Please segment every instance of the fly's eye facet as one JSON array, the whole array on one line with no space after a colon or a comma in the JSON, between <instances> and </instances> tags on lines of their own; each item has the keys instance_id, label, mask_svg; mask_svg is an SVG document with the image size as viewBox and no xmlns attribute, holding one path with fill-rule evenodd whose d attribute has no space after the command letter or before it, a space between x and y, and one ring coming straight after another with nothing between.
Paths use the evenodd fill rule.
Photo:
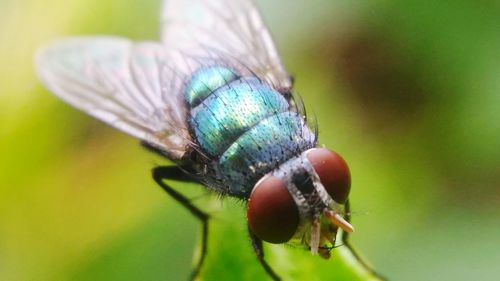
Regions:
<instances>
[{"instance_id":1,"label":"fly's eye facet","mask_svg":"<svg viewBox=\"0 0 500 281\"><path fill-rule=\"evenodd\" d=\"M350 174L349 169L344 159L336 153L325 148L313 148L306 153L307 157L311 163L319 177L323 186L332 198L334 200L339 203L345 203L348 197L350 190Z\"/></svg>"},{"instance_id":2,"label":"fly's eye facet","mask_svg":"<svg viewBox=\"0 0 500 281\"><path fill-rule=\"evenodd\" d=\"M256 236L265 241L272 243L282 243L286 242L292 238L296 231L299 223L299 212L294 200L288 191L283 181L277 177L271 176L266 176L257 183L248 201L247 216L250 228Z\"/></svg>"}]
</instances>

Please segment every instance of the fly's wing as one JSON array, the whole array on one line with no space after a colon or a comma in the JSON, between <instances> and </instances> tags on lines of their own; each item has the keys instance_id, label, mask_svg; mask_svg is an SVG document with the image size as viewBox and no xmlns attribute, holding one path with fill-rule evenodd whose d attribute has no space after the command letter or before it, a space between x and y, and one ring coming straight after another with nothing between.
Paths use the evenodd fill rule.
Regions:
<instances>
[{"instance_id":1,"label":"fly's wing","mask_svg":"<svg viewBox=\"0 0 500 281\"><path fill-rule=\"evenodd\" d=\"M182 95L182 82L171 68L163 46L156 42L148 42L134 43L127 39L116 37L77 37L60 40L38 51L36 59L36 67L39 75L49 89L58 96L73 106L129 134L154 145L163 150L173 160L180 160L189 142L189 135L185 119L186 112Z\"/></svg>"},{"instance_id":2,"label":"fly's wing","mask_svg":"<svg viewBox=\"0 0 500 281\"><path fill-rule=\"evenodd\" d=\"M197 58L197 62L191 64L191 68L183 71L186 72L192 71L193 64L199 63L203 64L207 60L216 61L225 61L229 58L244 66L253 74L281 91L289 91L292 85L290 77L285 70L283 66L270 34L262 20L258 10L252 0L166 0L163 2L162 15L161 39L163 43L169 50L178 52L177 60L184 61L188 58ZM177 63L177 65L190 66L185 63Z\"/></svg>"},{"instance_id":3,"label":"fly's wing","mask_svg":"<svg viewBox=\"0 0 500 281\"><path fill-rule=\"evenodd\" d=\"M192 145L187 125L187 113L183 93L184 84L188 81L193 71L202 66L212 64L228 64L228 66L238 66L240 71L257 76L279 90L288 91L291 87L291 80L283 67L270 35L261 18L257 9L251 0L168 0L163 3L161 33L162 43L150 42L134 43L127 39L115 37L81 37L62 39L37 52L36 65L39 75L49 89L71 105L125 132L160 148L173 160L181 159L187 148Z\"/></svg>"}]
</instances>

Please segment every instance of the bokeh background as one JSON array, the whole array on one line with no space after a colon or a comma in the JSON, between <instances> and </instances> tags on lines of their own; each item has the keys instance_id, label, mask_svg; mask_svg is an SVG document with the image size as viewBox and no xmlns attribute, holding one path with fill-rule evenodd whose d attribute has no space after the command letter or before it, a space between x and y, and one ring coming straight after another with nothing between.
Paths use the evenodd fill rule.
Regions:
<instances>
[{"instance_id":1,"label":"bokeh background","mask_svg":"<svg viewBox=\"0 0 500 281\"><path fill-rule=\"evenodd\" d=\"M350 162L353 181L351 199L356 232L352 237L354 243L379 272L393 280L498 280L500 276L500 8L499 1L381 1L282 0L258 2L273 33L288 69L296 78L296 89L318 121L321 143L339 152ZM157 39L159 0L133 1L0 0L0 280L186 280L200 231L197 222L165 195L150 179L150 167L167 162L139 148L135 140L73 109L48 93L34 75L32 58L36 47L54 38L79 34L116 34L138 39ZM260 271L247 245L235 246L230 241L244 237L244 212L240 205L229 200L221 202L201 196L200 203L206 207L216 205L218 222L230 226L235 235L211 243L210 248L230 253L208 262L210 267L246 280L246 267ZM193 197L202 190L199 186L180 184ZM306 256L313 262L305 264L313 272L317 258ZM328 275L334 279L336 268L332 266ZM230 265L241 256L240 267ZM300 268L305 266L298 262L287 266ZM231 219L224 219L227 212L235 213ZM282 247L272 252L294 251Z\"/></svg>"}]
</instances>

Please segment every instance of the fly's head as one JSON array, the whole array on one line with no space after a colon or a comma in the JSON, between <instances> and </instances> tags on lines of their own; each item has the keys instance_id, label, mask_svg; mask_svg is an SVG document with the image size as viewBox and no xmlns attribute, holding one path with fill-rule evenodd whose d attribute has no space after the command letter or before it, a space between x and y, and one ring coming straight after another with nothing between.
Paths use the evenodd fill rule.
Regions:
<instances>
[{"instance_id":1,"label":"fly's head","mask_svg":"<svg viewBox=\"0 0 500 281\"><path fill-rule=\"evenodd\" d=\"M353 229L352 225L342 217L350 189L350 174L347 164L338 154L325 148L314 148L304 152L299 156L284 163L276 170L262 178L255 186L248 201L247 216L251 230L258 237L264 241L271 243L298 243L304 246L312 252L326 258L330 258L330 250L334 245L338 228L350 233Z\"/></svg>"}]
</instances>

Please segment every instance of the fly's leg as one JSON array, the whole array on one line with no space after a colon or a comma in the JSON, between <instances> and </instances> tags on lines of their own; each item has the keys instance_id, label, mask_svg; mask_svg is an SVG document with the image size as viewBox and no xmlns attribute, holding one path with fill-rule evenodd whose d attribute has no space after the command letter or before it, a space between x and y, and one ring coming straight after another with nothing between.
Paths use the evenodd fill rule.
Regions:
<instances>
[{"instance_id":1,"label":"fly's leg","mask_svg":"<svg viewBox=\"0 0 500 281\"><path fill-rule=\"evenodd\" d=\"M202 224L202 234L201 255L191 275L190 280L194 280L199 273L203 264L207 251L208 225L209 215L201 210L193 204L191 203L189 199L165 183L164 180L173 180L187 182L193 182L194 180L187 175L180 167L174 166L161 166L153 168L152 172L153 178L158 185L185 208L191 212Z\"/></svg>"},{"instance_id":2,"label":"fly's leg","mask_svg":"<svg viewBox=\"0 0 500 281\"><path fill-rule=\"evenodd\" d=\"M359 256L359 255L354 249L351 244L349 240L349 236L350 234L348 232L342 231L342 244L348 248L352 254L361 265L373 275L381 280L387 280L387 279L376 272L371 266L367 264L365 260ZM347 222L350 222L351 218L351 217L350 203L348 199L345 204L345 215L344 217Z\"/></svg>"},{"instance_id":3,"label":"fly's leg","mask_svg":"<svg viewBox=\"0 0 500 281\"><path fill-rule=\"evenodd\" d=\"M344 212L345 210L344 218L346 221L350 223L351 219L351 215L350 204L349 200L347 200L344 206ZM350 248L352 251L352 249L348 240L349 236L349 233L344 231L342 233L342 240L343 244ZM354 254L354 251L353 252Z\"/></svg>"},{"instance_id":4,"label":"fly's leg","mask_svg":"<svg viewBox=\"0 0 500 281\"><path fill-rule=\"evenodd\" d=\"M276 281L281 280L280 278L273 270L265 260L264 257L264 251L263 247L262 240L257 237L251 230L249 226L248 229L251 241L252 247L260 263L266 272L272 279Z\"/></svg>"}]
</instances>

